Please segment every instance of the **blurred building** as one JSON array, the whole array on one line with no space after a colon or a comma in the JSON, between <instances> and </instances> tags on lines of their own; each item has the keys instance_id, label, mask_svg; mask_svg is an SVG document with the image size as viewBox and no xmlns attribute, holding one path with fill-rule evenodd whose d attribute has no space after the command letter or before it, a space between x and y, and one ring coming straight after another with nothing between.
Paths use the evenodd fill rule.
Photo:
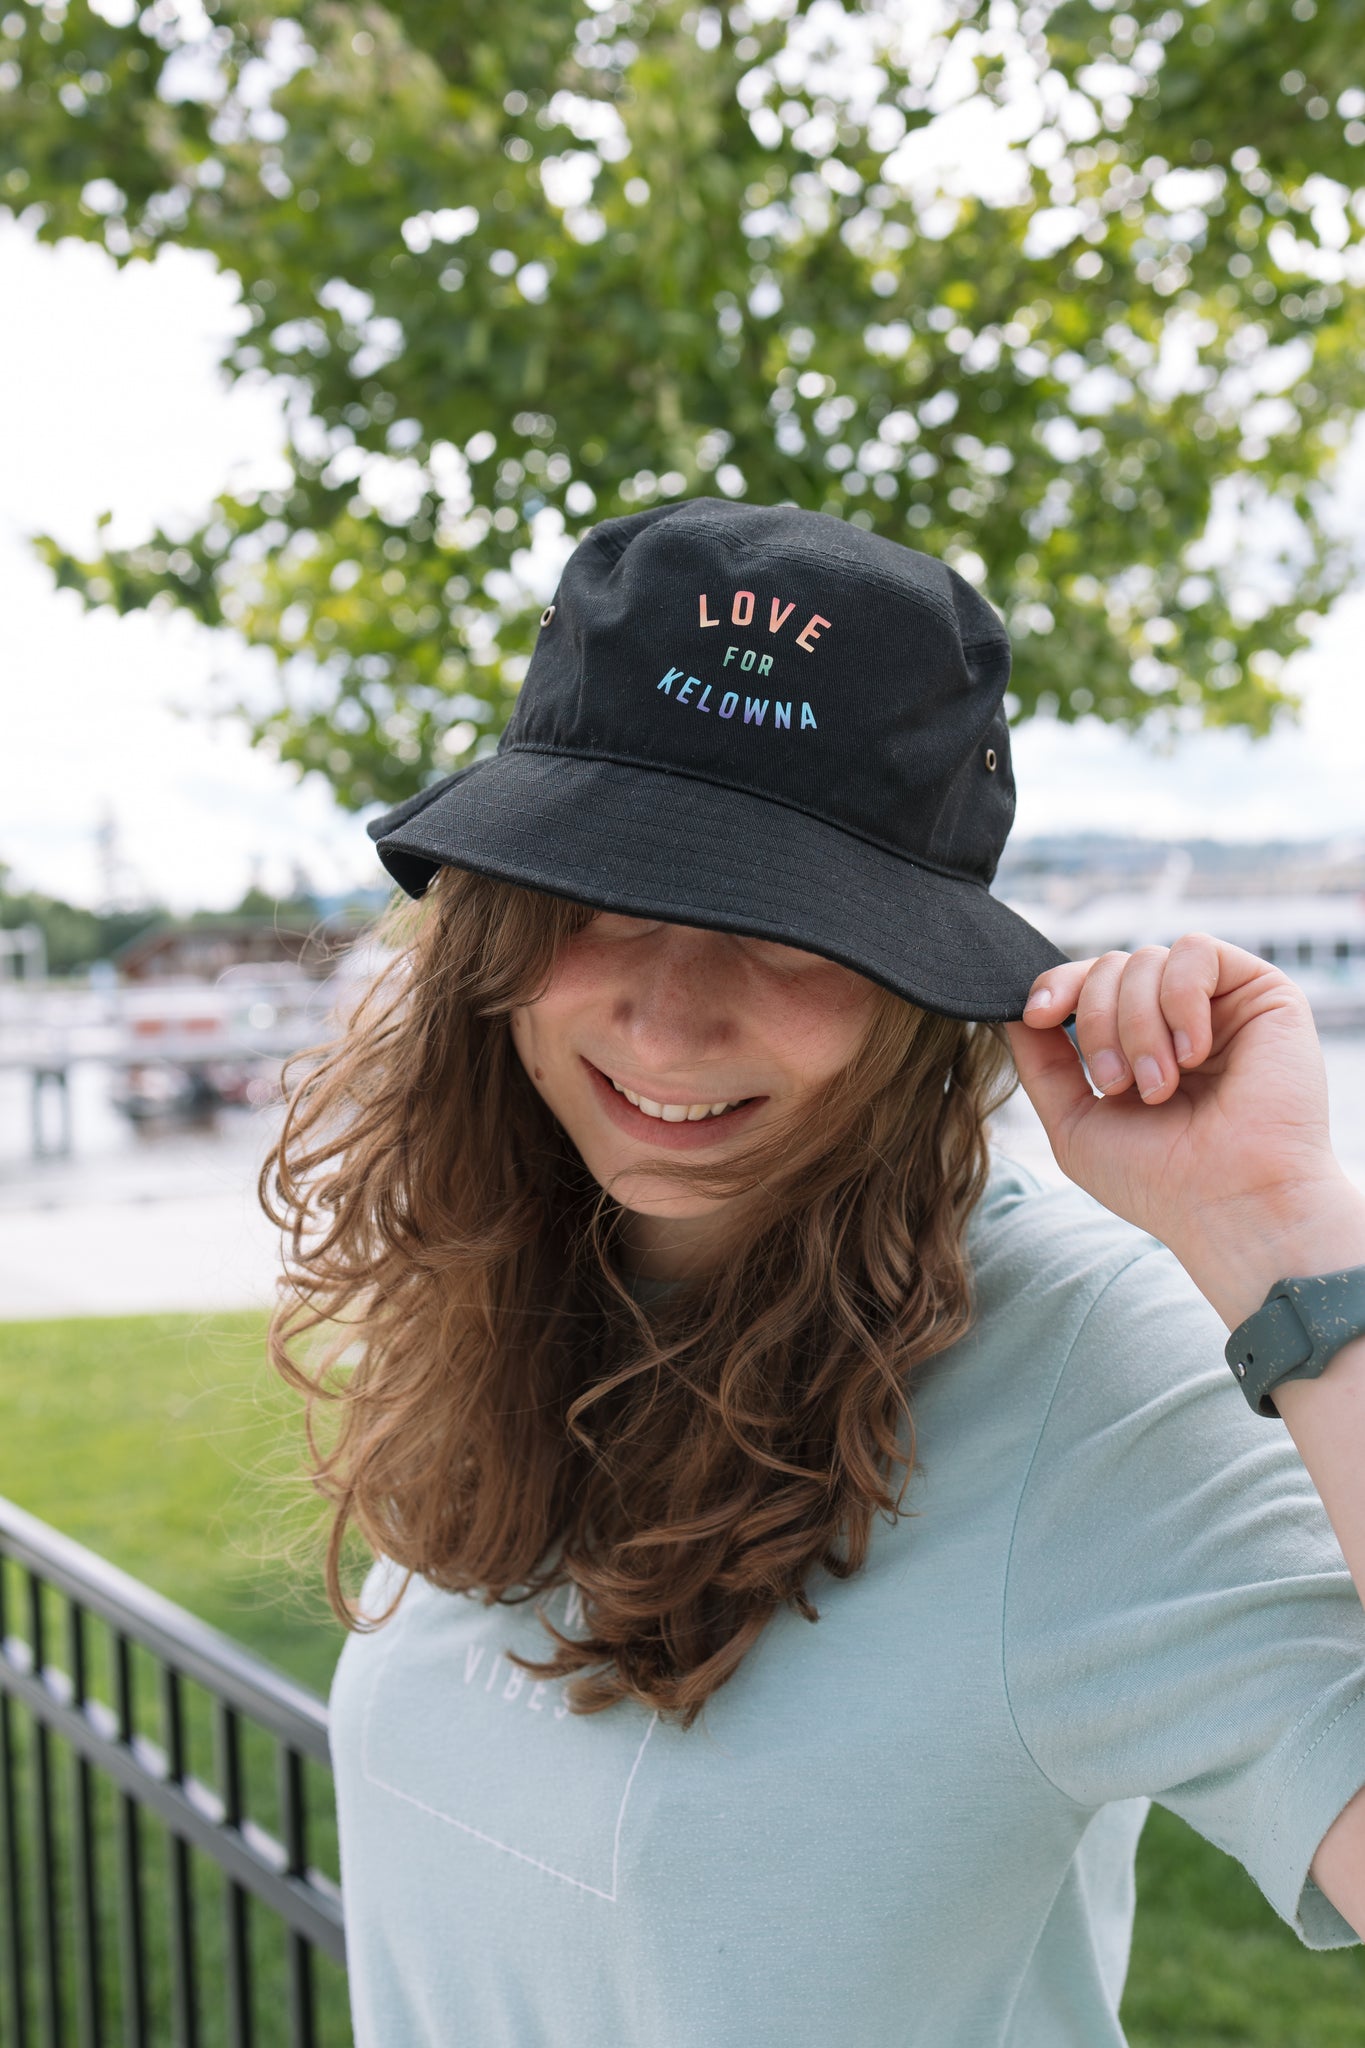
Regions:
<instances>
[{"instance_id":1,"label":"blurred building","mask_svg":"<svg viewBox=\"0 0 1365 2048\"><path fill-rule=\"evenodd\" d=\"M1356 838L1317 843L1231 845L1201 840L1172 843L1086 833L1028 844L1018 849L996 892L1075 960L1152 945L1170 946L1184 933L1204 930L1283 969L1307 994L1320 1027L1365 1028L1365 841Z\"/></svg>"},{"instance_id":2,"label":"blurred building","mask_svg":"<svg viewBox=\"0 0 1365 2048\"><path fill-rule=\"evenodd\" d=\"M228 969L285 967L311 979L322 979L333 970L339 956L355 941L361 927L350 920L332 919L309 924L279 924L271 919L242 918L222 921L163 925L142 933L118 948L113 957L120 980L129 983L192 981L215 983Z\"/></svg>"}]
</instances>

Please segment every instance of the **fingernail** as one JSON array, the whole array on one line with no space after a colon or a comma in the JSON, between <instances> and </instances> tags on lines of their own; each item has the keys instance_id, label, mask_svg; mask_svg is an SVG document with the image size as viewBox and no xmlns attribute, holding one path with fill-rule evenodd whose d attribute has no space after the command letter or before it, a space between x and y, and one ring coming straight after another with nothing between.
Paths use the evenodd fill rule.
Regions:
<instances>
[{"instance_id":1,"label":"fingernail","mask_svg":"<svg viewBox=\"0 0 1365 2048\"><path fill-rule=\"evenodd\" d=\"M1051 1006L1053 1002L1053 996L1051 990L1041 989L1032 994L1025 1005L1027 1011L1040 1011Z\"/></svg>"},{"instance_id":2,"label":"fingernail","mask_svg":"<svg viewBox=\"0 0 1365 2048\"><path fill-rule=\"evenodd\" d=\"M1101 1089L1106 1089L1119 1081L1122 1077L1125 1069L1123 1059L1116 1052L1106 1049L1096 1054L1089 1063L1093 1078Z\"/></svg>"},{"instance_id":3,"label":"fingernail","mask_svg":"<svg viewBox=\"0 0 1365 2048\"><path fill-rule=\"evenodd\" d=\"M1145 1097L1159 1090L1163 1084L1163 1077L1159 1063L1151 1056L1143 1056L1138 1058L1135 1064L1135 1077L1140 1093Z\"/></svg>"},{"instance_id":4,"label":"fingernail","mask_svg":"<svg viewBox=\"0 0 1365 2048\"><path fill-rule=\"evenodd\" d=\"M1178 1061L1184 1062L1192 1055L1192 1043L1189 1036L1185 1031L1177 1029L1174 1033L1173 1038L1174 1047Z\"/></svg>"}]
</instances>

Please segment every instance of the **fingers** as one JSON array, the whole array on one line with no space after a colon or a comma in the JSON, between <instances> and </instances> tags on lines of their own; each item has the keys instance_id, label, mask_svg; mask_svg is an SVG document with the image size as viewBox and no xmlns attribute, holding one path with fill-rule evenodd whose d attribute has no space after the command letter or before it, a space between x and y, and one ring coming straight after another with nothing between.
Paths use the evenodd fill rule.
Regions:
<instances>
[{"instance_id":1,"label":"fingers","mask_svg":"<svg viewBox=\"0 0 1365 2048\"><path fill-rule=\"evenodd\" d=\"M1097 963L1096 957L1067 962L1036 977L1023 1009L1023 1021L1035 1026L1051 1027L1069 1020L1075 1012L1077 1000L1087 977Z\"/></svg>"},{"instance_id":2,"label":"fingers","mask_svg":"<svg viewBox=\"0 0 1365 2048\"><path fill-rule=\"evenodd\" d=\"M1134 1081L1145 1102L1166 1100L1179 1083L1179 1065L1170 1024L1163 1007L1163 978L1170 954L1167 948L1145 947L1129 957L1119 979L1115 1017L1120 1055L1128 1072L1115 1080L1118 1088ZM1096 1068L1103 1061L1103 1053L1092 1068L1098 1083L1111 1092ZM1095 1027L1102 1035L1110 1020L1107 1016Z\"/></svg>"},{"instance_id":3,"label":"fingers","mask_svg":"<svg viewBox=\"0 0 1365 2048\"><path fill-rule=\"evenodd\" d=\"M1229 970L1240 973L1263 966L1255 957L1222 945L1208 933L1197 932L1182 935L1168 951L1161 979L1160 999L1162 1011L1171 1029L1174 1054L1180 1068L1195 1068L1208 1058L1213 1046L1212 1000ZM1240 953L1240 960L1223 957Z\"/></svg>"},{"instance_id":4,"label":"fingers","mask_svg":"<svg viewBox=\"0 0 1365 2048\"><path fill-rule=\"evenodd\" d=\"M1010 1022L1005 1024L1021 1083L1055 1145L1065 1142L1070 1126L1099 1107L1094 1091L1066 1030L1031 1030L1022 1023ZM1055 1006L1055 1021L1060 1023L1070 1013L1061 998Z\"/></svg>"},{"instance_id":5,"label":"fingers","mask_svg":"<svg viewBox=\"0 0 1365 2048\"><path fill-rule=\"evenodd\" d=\"M1094 1084L1107 1095L1121 1093L1131 1084L1133 1073L1119 1037L1118 1008L1122 977L1142 956L1111 952L1096 960L1076 1002L1076 1039Z\"/></svg>"},{"instance_id":6,"label":"fingers","mask_svg":"<svg viewBox=\"0 0 1365 2048\"><path fill-rule=\"evenodd\" d=\"M1034 984L1034 993L1045 988L1053 995L1052 1005L1040 1011L1025 1009L1026 1022L1058 1022L1074 1007L1077 1042L1095 1085L1107 1095L1121 1093L1134 1084L1146 1102L1165 1102L1178 1087L1181 1071L1197 1067L1212 1051L1211 999L1219 987L1220 944L1207 933L1188 933L1169 948L1148 945L1131 954L1117 951L1050 970Z\"/></svg>"}]
</instances>

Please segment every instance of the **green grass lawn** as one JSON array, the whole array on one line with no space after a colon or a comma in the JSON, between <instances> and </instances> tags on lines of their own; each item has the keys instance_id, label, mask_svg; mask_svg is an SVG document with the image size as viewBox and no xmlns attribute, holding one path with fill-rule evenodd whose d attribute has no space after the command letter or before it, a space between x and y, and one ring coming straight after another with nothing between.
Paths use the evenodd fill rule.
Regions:
<instances>
[{"instance_id":1,"label":"green grass lawn","mask_svg":"<svg viewBox=\"0 0 1365 2048\"><path fill-rule=\"evenodd\" d=\"M327 1510L299 1477L298 1403L265 1362L263 1313L0 1324L0 1493L233 1637L324 1697L344 1635L322 1592L320 1567L290 1562L289 1549ZM161 1823L146 1815L143 1826L150 2048L177 2037L171 2015L166 1838ZM227 2038L221 1877L207 1858L192 1858L201 1985L200 2048L223 2048ZM96 1780L96 1830L106 2039L121 2039L116 1809L109 1781ZM283 2048L289 2038L283 1929L264 1909L252 1908L255 2027L259 2048ZM68 2026L73 2012L76 1949L70 1851L73 1820L68 1756L60 1743L53 1748L63 1980ZM243 1750L247 1813L279 1838L275 1742L248 1727ZM309 1860L335 1880L339 1871L330 1780L324 1766L306 1765ZM349 2048L345 1977L328 1958L315 1959L318 2035L322 2048ZM190 1771L217 1786L210 1698L198 1686L186 1686L185 1710ZM32 1751L28 1716L16 1715L21 1870L34 1858ZM138 1732L162 1739L156 1661L136 1651L133 1672ZM110 1705L106 1632L98 1626L88 1647L94 1691ZM41 2008L31 1891L27 1935L29 2026ZM65 1666L62 1602L52 1601L49 1655ZM27 1627L16 1581L11 1626ZM0 1985L0 2040L8 2046L4 1991Z\"/></svg>"},{"instance_id":2,"label":"green grass lawn","mask_svg":"<svg viewBox=\"0 0 1365 2048\"><path fill-rule=\"evenodd\" d=\"M323 1695L343 1638L322 1594L320 1569L300 1574L299 1536L328 1512L300 1483L299 1403L270 1370L263 1352L264 1315L246 1313L0 1324L0 1492L241 1641ZM1139 1907L1123 2017L1133 2048L1358 2048L1365 2039L1365 1951L1308 1952L1278 1919L1242 1868L1161 1809L1152 1809L1138 1856Z\"/></svg>"},{"instance_id":3,"label":"green grass lawn","mask_svg":"<svg viewBox=\"0 0 1365 2048\"><path fill-rule=\"evenodd\" d=\"M300 1483L299 1403L264 1359L265 1314L246 1312L199 1317L176 1315L0 1324L0 1492L246 1644L316 1691L325 1694L344 1634L327 1607L319 1570L305 1580L285 1552L308 1522L320 1528L328 1509Z\"/></svg>"}]
</instances>

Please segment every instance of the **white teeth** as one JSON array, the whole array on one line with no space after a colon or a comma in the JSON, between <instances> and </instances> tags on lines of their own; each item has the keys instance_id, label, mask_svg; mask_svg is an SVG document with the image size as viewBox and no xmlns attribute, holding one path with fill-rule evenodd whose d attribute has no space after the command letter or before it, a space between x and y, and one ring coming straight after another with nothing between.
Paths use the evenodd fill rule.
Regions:
<instances>
[{"instance_id":1,"label":"white teeth","mask_svg":"<svg viewBox=\"0 0 1365 2048\"><path fill-rule=\"evenodd\" d=\"M722 1113L733 1105L727 1102L685 1105L661 1104L640 1096L613 1080L612 1086L645 1114L668 1122L693 1121Z\"/></svg>"}]
</instances>

